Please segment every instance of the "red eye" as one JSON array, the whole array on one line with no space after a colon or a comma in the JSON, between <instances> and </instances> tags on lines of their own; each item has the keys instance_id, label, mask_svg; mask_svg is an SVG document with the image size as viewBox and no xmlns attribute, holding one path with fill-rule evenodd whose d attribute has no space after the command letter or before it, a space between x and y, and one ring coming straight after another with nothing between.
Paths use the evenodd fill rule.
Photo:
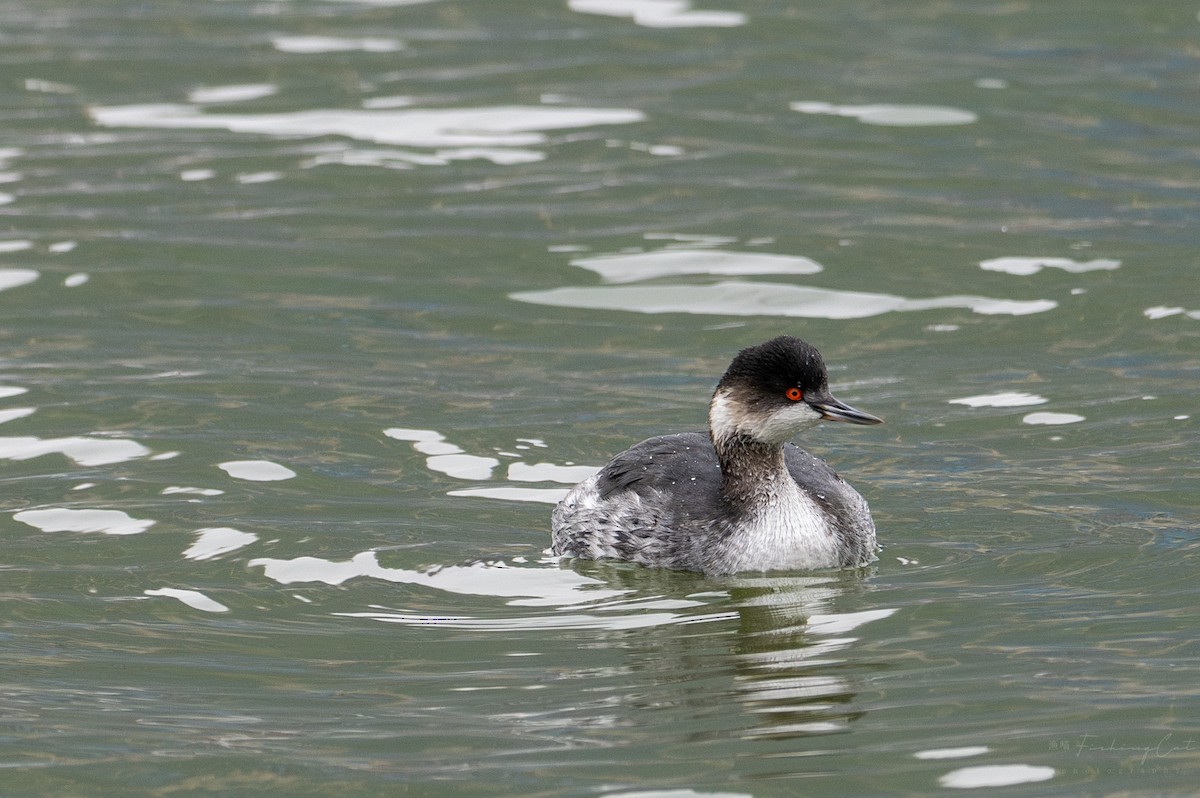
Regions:
<instances>
[{"instance_id":1,"label":"red eye","mask_svg":"<svg viewBox=\"0 0 1200 798\"><path fill-rule=\"evenodd\" d=\"M803 397L803 392L797 387L790 387L785 391L785 395L788 400L795 402L800 401Z\"/></svg>"}]
</instances>

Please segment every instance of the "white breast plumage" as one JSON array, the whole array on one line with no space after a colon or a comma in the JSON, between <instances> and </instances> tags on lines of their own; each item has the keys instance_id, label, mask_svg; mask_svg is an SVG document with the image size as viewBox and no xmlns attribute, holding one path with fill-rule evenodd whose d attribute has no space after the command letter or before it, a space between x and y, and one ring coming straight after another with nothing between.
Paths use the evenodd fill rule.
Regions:
<instances>
[{"instance_id":1,"label":"white breast plumage","mask_svg":"<svg viewBox=\"0 0 1200 798\"><path fill-rule=\"evenodd\" d=\"M763 570L783 568L812 569L835 567L839 565L838 542L819 506L785 474L782 479L775 480L776 494L755 510L725 542L726 553L735 570Z\"/></svg>"}]
</instances>

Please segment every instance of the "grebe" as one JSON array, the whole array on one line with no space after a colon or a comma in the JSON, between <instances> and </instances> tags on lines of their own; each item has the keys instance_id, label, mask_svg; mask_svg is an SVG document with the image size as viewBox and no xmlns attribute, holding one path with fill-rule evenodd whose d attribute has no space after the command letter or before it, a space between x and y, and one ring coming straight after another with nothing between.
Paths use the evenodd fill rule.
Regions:
<instances>
[{"instance_id":1,"label":"grebe","mask_svg":"<svg viewBox=\"0 0 1200 798\"><path fill-rule=\"evenodd\" d=\"M782 336L739 352L717 385L709 406L709 433L693 432L652 437L615 456L607 465L572 489L552 512L552 554L570 557L625 560L646 565L716 574L787 569L813 569L860 566L875 559L876 531L866 501L822 460L787 441L822 420L868 425L883 423L880 418L848 406L830 395L824 362L817 349L796 337Z\"/></svg>"}]
</instances>

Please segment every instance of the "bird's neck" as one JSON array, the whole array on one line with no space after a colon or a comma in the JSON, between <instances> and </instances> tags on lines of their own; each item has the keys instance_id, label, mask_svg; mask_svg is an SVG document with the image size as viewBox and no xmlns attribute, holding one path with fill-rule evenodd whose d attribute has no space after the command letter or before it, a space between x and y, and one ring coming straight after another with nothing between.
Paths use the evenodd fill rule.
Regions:
<instances>
[{"instance_id":1,"label":"bird's neck","mask_svg":"<svg viewBox=\"0 0 1200 798\"><path fill-rule=\"evenodd\" d=\"M776 499L790 482L791 478L785 465L783 446L759 441L742 434L723 437L712 437L722 474L722 493L730 503L742 507L760 507Z\"/></svg>"}]
</instances>

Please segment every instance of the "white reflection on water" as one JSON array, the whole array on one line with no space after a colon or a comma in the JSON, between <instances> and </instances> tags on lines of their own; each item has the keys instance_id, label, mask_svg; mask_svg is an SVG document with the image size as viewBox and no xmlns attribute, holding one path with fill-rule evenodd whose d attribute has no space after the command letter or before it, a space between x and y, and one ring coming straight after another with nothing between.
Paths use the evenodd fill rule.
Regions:
<instances>
[{"instance_id":1,"label":"white reflection on water","mask_svg":"<svg viewBox=\"0 0 1200 798\"><path fill-rule=\"evenodd\" d=\"M358 51L373 53L385 53L394 52L404 49L404 44L398 40L378 37L358 38L350 38L314 35L306 36L273 36L272 43L275 49L284 52L303 54L315 54Z\"/></svg>"},{"instance_id":2,"label":"white reflection on water","mask_svg":"<svg viewBox=\"0 0 1200 798\"><path fill-rule=\"evenodd\" d=\"M600 469L592 466L564 466L546 462L531 464L520 462L511 463L508 469L508 478L515 481L534 482L547 481L573 485L591 476Z\"/></svg>"},{"instance_id":3,"label":"white reflection on water","mask_svg":"<svg viewBox=\"0 0 1200 798\"><path fill-rule=\"evenodd\" d=\"M4 423L10 421L29 416L36 412L37 408L31 407L23 408L12 408L4 410L0 410L0 423Z\"/></svg>"},{"instance_id":4,"label":"white reflection on water","mask_svg":"<svg viewBox=\"0 0 1200 798\"><path fill-rule=\"evenodd\" d=\"M570 287L513 293L509 297L518 301L561 307L630 311L644 313L680 313L743 316L763 315L789 317L835 319L865 318L891 312L922 311L932 309L961 308L985 315L1025 315L1044 312L1057 307L1057 302L1043 299L1023 301L963 295L913 299L893 295L817 288L765 282L726 281L710 285L667 285L596 287Z\"/></svg>"},{"instance_id":5,"label":"white reflection on water","mask_svg":"<svg viewBox=\"0 0 1200 798\"><path fill-rule=\"evenodd\" d=\"M230 611L228 607L215 601L199 591L173 588L161 588L143 590L144 595L154 597L159 596L173 598L194 609L214 613L222 613Z\"/></svg>"},{"instance_id":6,"label":"white reflection on water","mask_svg":"<svg viewBox=\"0 0 1200 798\"><path fill-rule=\"evenodd\" d=\"M1070 273L1081 273L1102 270L1114 270L1120 267L1122 261L1111 259L1095 259L1088 261L1076 261L1070 258L1054 257L1027 257L1008 256L981 261L979 265L982 270L1001 272L1018 276L1027 276L1036 274L1046 268L1054 268Z\"/></svg>"},{"instance_id":7,"label":"white reflection on water","mask_svg":"<svg viewBox=\"0 0 1200 798\"><path fill-rule=\"evenodd\" d=\"M606 582L562 569L499 568L494 564L478 564L453 575L468 580L473 587L467 591L449 587L454 592L502 596L531 596L534 590L539 595L507 601L509 606L546 607L572 607L588 603L587 611L539 613L502 617L445 616L429 616L373 605L370 611L335 613L343 617L367 618L381 622L426 627L430 626L489 631L592 629L623 630L650 628L666 625L689 625L735 620L739 617L737 611L696 612L708 605L710 597L729 598L725 591L685 598L665 598L656 594L639 595L638 590L602 587ZM431 573L438 576L451 569L442 569Z\"/></svg>"},{"instance_id":8,"label":"white reflection on water","mask_svg":"<svg viewBox=\"0 0 1200 798\"><path fill-rule=\"evenodd\" d=\"M665 789L667 790L627 791L602 794L601 798L753 798L752 794L748 793L718 792L701 792L690 789Z\"/></svg>"},{"instance_id":9,"label":"white reflection on water","mask_svg":"<svg viewBox=\"0 0 1200 798\"><path fill-rule=\"evenodd\" d=\"M177 104L136 105L91 107L90 114L97 124L111 127L186 129L224 129L233 132L285 137L313 137L334 135L383 144L431 148L491 148L526 147L544 144L548 139L543 131L640 122L646 117L639 110L550 106L511 106L476 108L398 109L337 109L258 114L205 113L197 105ZM443 159L450 157L444 150L440 152Z\"/></svg>"},{"instance_id":10,"label":"white reflection on water","mask_svg":"<svg viewBox=\"0 0 1200 798\"><path fill-rule=\"evenodd\" d=\"M848 105L841 106L819 101L803 101L790 103L791 109L801 113L830 115L854 118L865 124L902 127L917 126L961 125L975 122L978 118L976 113L956 108L937 106L892 104Z\"/></svg>"},{"instance_id":11,"label":"white reflection on water","mask_svg":"<svg viewBox=\"0 0 1200 798\"><path fill-rule=\"evenodd\" d=\"M313 168L326 165L359 166L375 167L399 170L411 169L418 166L444 166L454 161L469 160L486 160L498 165L511 165L536 162L546 159L542 151L511 147L459 147L447 149L438 149L431 152L419 152L407 150L381 149L341 148L333 152L323 152L302 162L302 168Z\"/></svg>"},{"instance_id":12,"label":"white reflection on water","mask_svg":"<svg viewBox=\"0 0 1200 798\"><path fill-rule=\"evenodd\" d=\"M284 585L309 582L337 585L357 577L369 577L396 583L421 585L459 594L511 598L507 604L525 606L562 606L615 598L627 592L623 590L600 589L601 581L558 568L511 567L501 562L446 566L424 571L385 567L379 564L375 551L364 551L343 562L305 556L292 559L259 558L249 561L251 567L263 566L265 576ZM366 617L376 617L376 613L366 613Z\"/></svg>"},{"instance_id":13,"label":"white reflection on water","mask_svg":"<svg viewBox=\"0 0 1200 798\"><path fill-rule=\"evenodd\" d=\"M576 12L612 16L632 18L635 24L656 28L695 27L734 27L747 24L747 16L739 12L714 10L693 10L691 0L568 0L568 8Z\"/></svg>"},{"instance_id":14,"label":"white reflection on water","mask_svg":"<svg viewBox=\"0 0 1200 798\"><path fill-rule=\"evenodd\" d=\"M185 558L199 561L212 559L243 547L259 540L257 535L226 527L197 529L197 540L182 553Z\"/></svg>"},{"instance_id":15,"label":"white reflection on water","mask_svg":"<svg viewBox=\"0 0 1200 798\"><path fill-rule=\"evenodd\" d=\"M980 746L967 746L955 748L937 749L931 749L920 751L913 754L914 758L926 760L933 759L944 759L963 758L982 755L992 750L987 746L978 745Z\"/></svg>"},{"instance_id":16,"label":"white reflection on water","mask_svg":"<svg viewBox=\"0 0 1200 798\"><path fill-rule=\"evenodd\" d=\"M469 617L423 616L392 612L360 612L356 613L334 613L343 617L369 618L376 621L414 626L431 626L488 631L592 629L613 631L649 628L673 624L691 624L725 620L737 617L731 613L718 613L702 615L661 612L642 612L622 615L570 614L539 615L503 618L475 618Z\"/></svg>"},{"instance_id":17,"label":"white reflection on water","mask_svg":"<svg viewBox=\"0 0 1200 798\"><path fill-rule=\"evenodd\" d=\"M1200 319L1200 310L1195 310L1189 311L1182 307L1178 306L1154 306L1144 310L1143 314L1147 319L1156 320L1177 315L1185 315L1190 318L1195 319Z\"/></svg>"},{"instance_id":18,"label":"white reflection on water","mask_svg":"<svg viewBox=\"0 0 1200 798\"><path fill-rule=\"evenodd\" d=\"M422 453L427 455L426 464L429 469L452 477L472 480L489 479L494 468L500 464L498 459L467 454L459 447L446 441L444 435L432 430L401 428L384 429L384 434L393 439L413 442L413 448Z\"/></svg>"},{"instance_id":19,"label":"white reflection on water","mask_svg":"<svg viewBox=\"0 0 1200 798\"><path fill-rule=\"evenodd\" d=\"M45 508L14 513L13 519L42 530L44 532L76 532L87 533L98 532L110 535L131 535L143 533L157 522L153 520L133 518L124 512L115 510L91 509Z\"/></svg>"},{"instance_id":20,"label":"white reflection on water","mask_svg":"<svg viewBox=\"0 0 1200 798\"><path fill-rule=\"evenodd\" d=\"M10 148L0 147L0 169L7 169L9 159L25 154L20 148ZM23 179L23 175L17 172L0 171L0 183L18 182ZM16 196L5 192L0 192L0 205L10 204L16 200ZM32 270L14 270L0 269L0 290L14 286L4 285L4 274L11 271L20 272L27 272ZM36 279L37 273L33 271L34 279Z\"/></svg>"},{"instance_id":21,"label":"white reflection on water","mask_svg":"<svg viewBox=\"0 0 1200 798\"><path fill-rule=\"evenodd\" d=\"M881 609L839 614L814 614L808 618L807 628L810 634L823 635L845 634L873 621L889 617L897 611L894 607Z\"/></svg>"},{"instance_id":22,"label":"white reflection on water","mask_svg":"<svg viewBox=\"0 0 1200 798\"><path fill-rule=\"evenodd\" d=\"M952 771L942 776L938 782L944 787L966 789L985 787L998 787L1044 781L1054 777L1057 773L1054 768L1046 766L1033 766L1022 764L1006 764L968 767Z\"/></svg>"},{"instance_id":23,"label":"white reflection on water","mask_svg":"<svg viewBox=\"0 0 1200 798\"><path fill-rule=\"evenodd\" d=\"M329 0L329 2L341 2L351 4L366 6L394 7L427 4L433 2L440 2L443 0Z\"/></svg>"},{"instance_id":24,"label":"white reflection on water","mask_svg":"<svg viewBox=\"0 0 1200 798\"><path fill-rule=\"evenodd\" d=\"M468 454L456 445L447 441L444 435L433 430L402 428L388 428L383 433L393 439L412 442L415 450L427 455L426 468L455 478L478 481L491 479L500 461L493 457ZM595 472L596 466L560 465L548 462L528 463L518 461L508 464L507 479L520 482L555 482L568 485L573 485ZM556 504L567 494L568 488L536 488L495 485L482 485L478 487L451 490L446 493L451 496ZM515 449L528 450L532 447L545 448L545 444L538 439L519 439ZM506 456L517 457L521 455L507 452L499 452Z\"/></svg>"},{"instance_id":25,"label":"white reflection on water","mask_svg":"<svg viewBox=\"0 0 1200 798\"><path fill-rule=\"evenodd\" d=\"M278 92L278 87L269 83L258 83L203 87L195 89L188 93L188 101L194 103L228 103L243 102L262 98L273 95Z\"/></svg>"},{"instance_id":26,"label":"white reflection on water","mask_svg":"<svg viewBox=\"0 0 1200 798\"><path fill-rule=\"evenodd\" d=\"M1037 405L1047 403L1047 399L1038 395L1024 392L1001 392L1001 393L978 395L948 400L953 404L960 404L975 408L984 407L1013 407Z\"/></svg>"},{"instance_id":27,"label":"white reflection on water","mask_svg":"<svg viewBox=\"0 0 1200 798\"><path fill-rule=\"evenodd\" d=\"M1026 315L1048 311L1058 306L1054 300L1012 300L966 295L955 295L915 299L895 295L820 288L779 283L730 280L709 284L670 284L569 287L511 293L510 298L518 301L561 307L653 313L680 313L743 316L759 315L808 318L841 319L863 318L887 313L962 307L982 315ZM599 273L608 283L631 283L666 276L693 274L729 276L814 274L824 268L818 263L805 257L708 249L709 241L700 241L687 245L674 245L650 252L621 253L575 258L570 264Z\"/></svg>"},{"instance_id":28,"label":"white reflection on water","mask_svg":"<svg viewBox=\"0 0 1200 798\"><path fill-rule=\"evenodd\" d=\"M386 96L377 96L364 99L361 104L363 108L372 109L383 109L407 107L416 104L415 98L405 95L388 95Z\"/></svg>"},{"instance_id":29,"label":"white reflection on water","mask_svg":"<svg viewBox=\"0 0 1200 798\"><path fill-rule=\"evenodd\" d=\"M240 173L235 178L238 183L245 185L272 182L282 179L285 175L276 171L264 171L262 172Z\"/></svg>"},{"instance_id":30,"label":"white reflection on water","mask_svg":"<svg viewBox=\"0 0 1200 798\"><path fill-rule=\"evenodd\" d=\"M176 495L181 494L208 497L223 495L225 491L217 489L203 488L187 486L170 486L161 490L161 495Z\"/></svg>"},{"instance_id":31,"label":"white reflection on water","mask_svg":"<svg viewBox=\"0 0 1200 798\"><path fill-rule=\"evenodd\" d=\"M132 440L83 437L79 436L73 437L43 439L32 436L17 437L0 437L0 458L19 461L30 459L53 453L63 454L81 466L92 466L122 462L151 454L149 449Z\"/></svg>"},{"instance_id":32,"label":"white reflection on water","mask_svg":"<svg viewBox=\"0 0 1200 798\"><path fill-rule=\"evenodd\" d=\"M496 487L484 487L463 489L448 491L447 495L453 496L486 498L510 501L517 501L556 504L568 494L570 488L553 488L545 489L500 486Z\"/></svg>"},{"instance_id":33,"label":"white reflection on water","mask_svg":"<svg viewBox=\"0 0 1200 798\"><path fill-rule=\"evenodd\" d=\"M1084 416L1068 413L1041 412L1029 413L1022 419L1023 423L1034 425L1058 425L1076 423L1086 420Z\"/></svg>"},{"instance_id":34,"label":"white reflection on water","mask_svg":"<svg viewBox=\"0 0 1200 798\"><path fill-rule=\"evenodd\" d=\"M35 78L26 78L24 82L24 87L27 91L54 94L72 94L77 92L77 88L72 85L58 82ZM0 150L0 157L3 157L3 150Z\"/></svg>"},{"instance_id":35,"label":"white reflection on water","mask_svg":"<svg viewBox=\"0 0 1200 798\"><path fill-rule=\"evenodd\" d=\"M218 467L234 478L249 481L278 481L291 479L297 476L296 472L282 465L266 460L242 460L219 463Z\"/></svg>"},{"instance_id":36,"label":"white reflection on water","mask_svg":"<svg viewBox=\"0 0 1200 798\"><path fill-rule=\"evenodd\" d=\"M19 268L5 268L0 270L0 291L22 286L37 280L40 275L36 270Z\"/></svg>"},{"instance_id":37,"label":"white reflection on water","mask_svg":"<svg viewBox=\"0 0 1200 798\"><path fill-rule=\"evenodd\" d=\"M572 259L571 265L590 270L600 275L607 283L627 283L667 276L698 274L733 276L774 274L799 275L815 274L824 270L820 264L806 257L761 253L754 253L686 248L682 249L668 249L651 252L595 256Z\"/></svg>"}]
</instances>

